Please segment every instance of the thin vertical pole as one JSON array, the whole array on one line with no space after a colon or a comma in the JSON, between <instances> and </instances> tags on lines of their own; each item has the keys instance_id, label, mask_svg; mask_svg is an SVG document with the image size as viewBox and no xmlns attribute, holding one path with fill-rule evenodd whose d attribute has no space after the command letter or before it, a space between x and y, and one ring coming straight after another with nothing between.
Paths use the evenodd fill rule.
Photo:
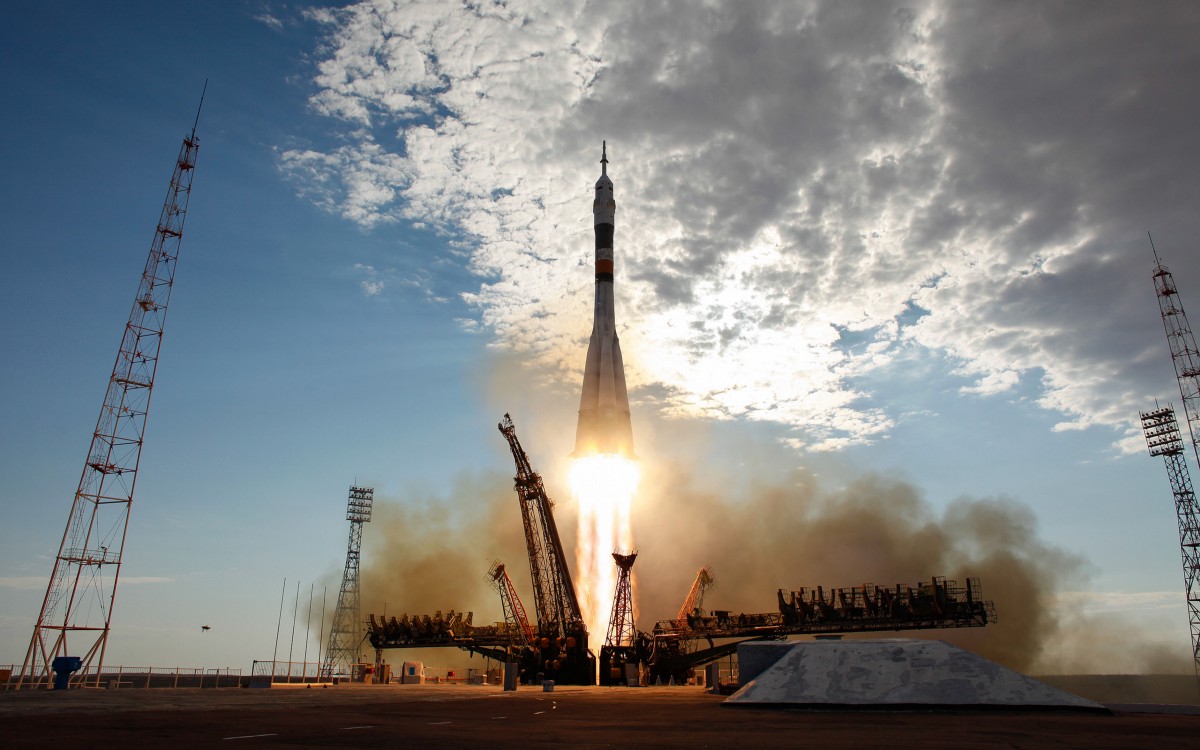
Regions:
<instances>
[{"instance_id":1,"label":"thin vertical pole","mask_svg":"<svg viewBox=\"0 0 1200 750\"><path fill-rule=\"evenodd\" d=\"M281 619L286 588L286 576L283 581L283 586L281 590L281 595L279 613L277 620L277 627L275 643L275 648L273 654L272 664L271 683L273 683L276 672L277 655L279 638L281 626Z\"/></svg>"},{"instance_id":2,"label":"thin vertical pole","mask_svg":"<svg viewBox=\"0 0 1200 750\"><path fill-rule=\"evenodd\" d=\"M310 596L306 618L306 636L303 663L302 683L307 680L307 653L311 636L311 610L313 595L313 589L316 584L310 583Z\"/></svg>"},{"instance_id":3,"label":"thin vertical pole","mask_svg":"<svg viewBox=\"0 0 1200 750\"><path fill-rule=\"evenodd\" d=\"M289 647L288 671L287 678L288 683L290 683L292 664L294 643L295 627L298 610L299 581L297 581L296 588L296 592L294 600L294 607L292 627L291 637Z\"/></svg>"},{"instance_id":4,"label":"thin vertical pole","mask_svg":"<svg viewBox=\"0 0 1200 750\"><path fill-rule=\"evenodd\" d=\"M322 677L323 664L322 657L322 648L324 641L323 627L324 617L326 610L326 605L327 585L323 589L323 595L321 613L321 618L319 632L317 665L318 663L318 680Z\"/></svg>"}]
</instances>

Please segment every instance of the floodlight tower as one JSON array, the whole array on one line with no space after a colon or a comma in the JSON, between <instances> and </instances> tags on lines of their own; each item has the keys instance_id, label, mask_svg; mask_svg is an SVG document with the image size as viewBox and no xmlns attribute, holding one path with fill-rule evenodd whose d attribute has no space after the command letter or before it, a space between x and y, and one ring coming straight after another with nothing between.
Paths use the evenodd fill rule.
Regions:
<instances>
[{"instance_id":1,"label":"floodlight tower","mask_svg":"<svg viewBox=\"0 0 1200 750\"><path fill-rule=\"evenodd\" d=\"M1176 506L1188 609L1194 669L1200 678L1200 506L1197 502L1187 467L1184 447L1174 410L1171 406L1148 412L1142 412L1140 416L1149 451L1152 456L1163 456Z\"/></svg>"},{"instance_id":2,"label":"floodlight tower","mask_svg":"<svg viewBox=\"0 0 1200 750\"><path fill-rule=\"evenodd\" d=\"M359 577L359 564L363 524L371 520L373 501L373 488L350 486L346 518L350 523L347 557L338 599L329 637L327 652L321 667L321 679L329 681L336 667L343 667L346 673L350 673L353 665L358 661L358 650L364 636L361 612Z\"/></svg>"},{"instance_id":3,"label":"floodlight tower","mask_svg":"<svg viewBox=\"0 0 1200 750\"><path fill-rule=\"evenodd\" d=\"M198 151L197 131L199 108L191 132L183 138L140 282L122 339L41 608L17 685L20 689L27 678L36 686L49 682L56 659L72 663L79 685L91 680L98 686L106 650L129 520L168 305L171 294Z\"/></svg>"}]
</instances>

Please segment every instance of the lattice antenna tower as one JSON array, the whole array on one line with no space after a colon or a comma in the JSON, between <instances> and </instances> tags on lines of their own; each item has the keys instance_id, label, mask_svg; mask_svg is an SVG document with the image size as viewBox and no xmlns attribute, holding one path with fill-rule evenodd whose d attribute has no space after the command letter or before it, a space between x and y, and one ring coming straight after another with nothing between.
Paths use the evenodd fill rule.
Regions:
<instances>
[{"instance_id":1,"label":"lattice antenna tower","mask_svg":"<svg viewBox=\"0 0 1200 750\"><path fill-rule=\"evenodd\" d=\"M1153 277L1161 315L1178 383L1194 457L1200 466L1200 451L1196 441L1200 433L1200 353L1185 313L1171 273L1162 263L1154 249L1155 265Z\"/></svg>"},{"instance_id":2,"label":"lattice antenna tower","mask_svg":"<svg viewBox=\"0 0 1200 750\"><path fill-rule=\"evenodd\" d=\"M1152 456L1163 456L1176 506L1190 628L1193 663L1198 678L1200 678L1200 506L1197 502L1187 467L1184 447L1174 410L1171 406L1148 412L1142 412L1140 416L1149 451Z\"/></svg>"},{"instance_id":3,"label":"lattice antenna tower","mask_svg":"<svg viewBox=\"0 0 1200 750\"><path fill-rule=\"evenodd\" d=\"M204 97L203 92L192 130L183 138L132 308L124 332L45 595L18 682L20 688L28 676L35 686L50 681L53 659L62 656L79 656L83 666L72 679L83 685L90 679L98 686L107 646L125 543L165 321L173 284L199 147L196 131Z\"/></svg>"},{"instance_id":4,"label":"lattice antenna tower","mask_svg":"<svg viewBox=\"0 0 1200 750\"><path fill-rule=\"evenodd\" d=\"M618 648L632 646L636 636L631 581L631 569L637 557L636 551L625 554L614 550L613 557L619 569L619 574L605 645Z\"/></svg>"},{"instance_id":5,"label":"lattice antenna tower","mask_svg":"<svg viewBox=\"0 0 1200 750\"><path fill-rule=\"evenodd\" d=\"M346 517L350 522L350 527L345 568L330 632L326 656L321 668L321 678L327 681L331 679L337 668L339 674L350 674L353 666L358 660L360 646L364 637L364 630L362 621L359 576L362 530L363 524L371 520L373 501L373 488L350 486Z\"/></svg>"},{"instance_id":6,"label":"lattice antenna tower","mask_svg":"<svg viewBox=\"0 0 1200 750\"><path fill-rule=\"evenodd\" d=\"M1162 318L1186 418L1193 456L1200 465L1197 437L1200 433L1200 354L1172 276L1158 256L1150 236L1155 262L1153 278ZM1200 540L1197 535L1200 516L1187 472L1186 460L1180 439L1179 451L1173 456L1163 452L1175 499L1189 616L1194 665L1200 678L1200 595L1197 581L1200 576L1200 550L1196 547ZM1178 435L1178 426L1172 409L1170 419Z\"/></svg>"}]
</instances>

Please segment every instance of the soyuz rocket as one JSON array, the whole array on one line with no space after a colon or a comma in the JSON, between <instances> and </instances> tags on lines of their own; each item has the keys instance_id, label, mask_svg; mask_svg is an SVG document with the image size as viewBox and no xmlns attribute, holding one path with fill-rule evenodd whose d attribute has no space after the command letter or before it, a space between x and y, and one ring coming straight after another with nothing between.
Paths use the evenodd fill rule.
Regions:
<instances>
[{"instance_id":1,"label":"soyuz rocket","mask_svg":"<svg viewBox=\"0 0 1200 750\"><path fill-rule=\"evenodd\" d=\"M634 458L630 410L620 347L615 325L613 244L615 209L613 183L607 175L606 141L602 146L602 174L596 183L593 207L595 239L595 297L593 326L586 357L574 456L581 457L602 454L614 454L630 459Z\"/></svg>"}]
</instances>

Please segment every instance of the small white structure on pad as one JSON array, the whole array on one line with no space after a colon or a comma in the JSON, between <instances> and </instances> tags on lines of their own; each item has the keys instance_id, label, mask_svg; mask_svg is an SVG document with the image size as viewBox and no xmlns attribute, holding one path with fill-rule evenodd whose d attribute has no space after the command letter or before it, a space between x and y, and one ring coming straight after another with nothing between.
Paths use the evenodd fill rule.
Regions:
<instances>
[{"instance_id":1,"label":"small white structure on pad","mask_svg":"<svg viewBox=\"0 0 1200 750\"><path fill-rule=\"evenodd\" d=\"M915 707L934 708L1019 708L1094 711L1107 711L1103 706L1045 684L945 642L909 639L882 639L801 642L797 643L749 642L737 647L742 688L724 703L733 706L841 707L870 709Z\"/></svg>"},{"instance_id":2,"label":"small white structure on pad","mask_svg":"<svg viewBox=\"0 0 1200 750\"><path fill-rule=\"evenodd\" d=\"M423 662L417 661L407 661L402 663L401 677L400 684L414 684L421 685L425 684L425 670Z\"/></svg>"}]
</instances>

